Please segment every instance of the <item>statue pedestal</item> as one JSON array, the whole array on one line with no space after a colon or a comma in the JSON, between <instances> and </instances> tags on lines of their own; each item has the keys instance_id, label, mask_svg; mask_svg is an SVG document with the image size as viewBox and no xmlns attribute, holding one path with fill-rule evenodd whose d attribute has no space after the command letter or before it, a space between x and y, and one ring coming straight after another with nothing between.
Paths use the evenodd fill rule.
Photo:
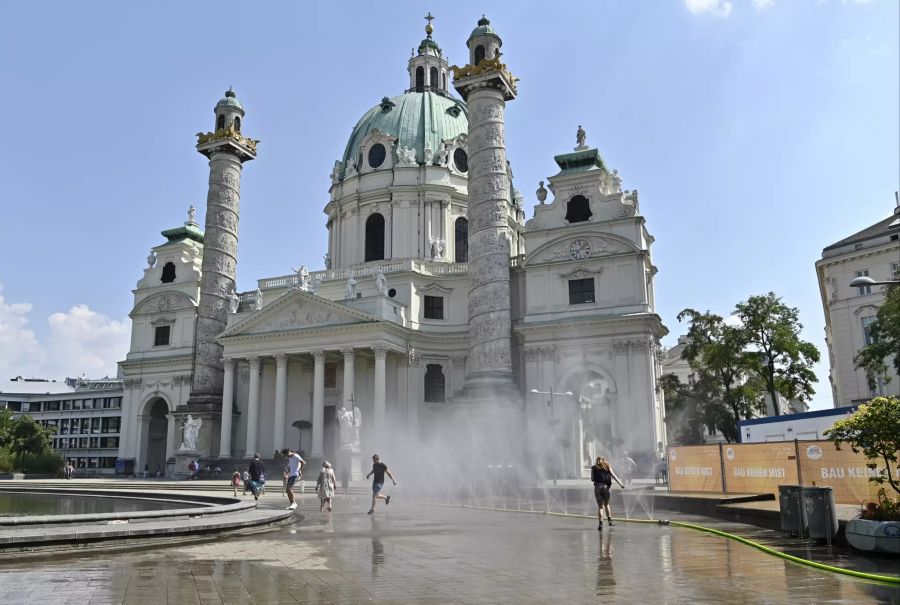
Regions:
<instances>
[{"instance_id":1,"label":"statue pedestal","mask_svg":"<svg viewBox=\"0 0 900 605\"><path fill-rule=\"evenodd\" d=\"M341 446L338 451L335 471L336 475L339 479L344 476L348 468L350 471L350 481L358 481L364 478L361 462L362 456L359 450L355 449L351 446Z\"/></svg>"},{"instance_id":2,"label":"statue pedestal","mask_svg":"<svg viewBox=\"0 0 900 605\"><path fill-rule=\"evenodd\" d=\"M171 476L180 479L186 479L190 477L191 473L188 467L190 462L199 462L202 454L197 450L179 450L174 453L175 461Z\"/></svg>"}]
</instances>

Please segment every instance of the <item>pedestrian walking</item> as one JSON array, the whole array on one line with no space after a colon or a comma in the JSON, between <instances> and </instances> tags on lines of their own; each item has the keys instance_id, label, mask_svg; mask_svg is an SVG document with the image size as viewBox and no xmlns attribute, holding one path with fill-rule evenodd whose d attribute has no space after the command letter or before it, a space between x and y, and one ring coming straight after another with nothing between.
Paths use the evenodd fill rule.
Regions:
<instances>
[{"instance_id":1,"label":"pedestrian walking","mask_svg":"<svg viewBox=\"0 0 900 605\"><path fill-rule=\"evenodd\" d=\"M664 453L660 458L660 460L657 465L656 480L657 483L668 484L668 470L667 457Z\"/></svg>"},{"instance_id":2,"label":"pedestrian walking","mask_svg":"<svg viewBox=\"0 0 900 605\"><path fill-rule=\"evenodd\" d=\"M247 495L246 494L249 488L250 474L246 469L242 474L243 484L243 495Z\"/></svg>"},{"instance_id":3,"label":"pedestrian walking","mask_svg":"<svg viewBox=\"0 0 900 605\"><path fill-rule=\"evenodd\" d=\"M316 490L320 500L320 513L327 506L328 513L332 511L332 500L335 494L336 484L335 474L331 465L328 461L325 461L317 479Z\"/></svg>"},{"instance_id":4,"label":"pedestrian walking","mask_svg":"<svg viewBox=\"0 0 900 605\"><path fill-rule=\"evenodd\" d=\"M302 480L302 469L305 463L301 456L290 449L284 449L281 453L287 457L288 464L284 474L286 481L285 491L290 503L287 509L292 510L296 509L297 505L293 491L293 487L297 482Z\"/></svg>"},{"instance_id":5,"label":"pedestrian walking","mask_svg":"<svg viewBox=\"0 0 900 605\"><path fill-rule=\"evenodd\" d=\"M250 476L249 487L256 501L259 499L261 489L264 484L265 469L260 457L259 453L256 453L253 460L249 463L248 471Z\"/></svg>"},{"instance_id":6,"label":"pedestrian walking","mask_svg":"<svg viewBox=\"0 0 900 605\"><path fill-rule=\"evenodd\" d=\"M233 474L231 478L231 482L233 489L233 494L235 498L237 495L237 491L238 487L242 484L242 477L240 472L235 468Z\"/></svg>"},{"instance_id":7,"label":"pedestrian walking","mask_svg":"<svg viewBox=\"0 0 900 605\"><path fill-rule=\"evenodd\" d=\"M162 476L162 471L161 466L159 463L156 468L156 478L161 478Z\"/></svg>"},{"instance_id":8,"label":"pedestrian walking","mask_svg":"<svg viewBox=\"0 0 900 605\"><path fill-rule=\"evenodd\" d=\"M385 504L389 506L391 496L386 496L381 493L383 487L385 474L392 480L394 487L398 484L388 469L387 465L381 462L379 455L375 454L372 458L373 462L373 469L366 476L367 479L374 474L372 490L373 494L371 507L367 514L373 514L376 501L376 499L381 499L385 500Z\"/></svg>"},{"instance_id":9,"label":"pedestrian walking","mask_svg":"<svg viewBox=\"0 0 900 605\"><path fill-rule=\"evenodd\" d=\"M149 464L145 464L145 466L143 472L143 477L148 479L150 470Z\"/></svg>"},{"instance_id":10,"label":"pedestrian walking","mask_svg":"<svg viewBox=\"0 0 900 605\"><path fill-rule=\"evenodd\" d=\"M609 526L613 526L609 504L611 484L614 479L620 486L624 488L624 486L611 468L607 460L603 457L598 457L595 464L591 468L591 479L594 485L594 493L598 508L598 531L602 531L602 516L605 509Z\"/></svg>"}]
</instances>

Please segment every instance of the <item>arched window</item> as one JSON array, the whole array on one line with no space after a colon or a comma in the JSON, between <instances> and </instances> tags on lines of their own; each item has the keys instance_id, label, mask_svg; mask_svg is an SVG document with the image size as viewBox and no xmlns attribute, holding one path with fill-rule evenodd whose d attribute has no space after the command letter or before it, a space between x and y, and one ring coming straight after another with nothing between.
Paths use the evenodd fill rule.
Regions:
<instances>
[{"instance_id":1,"label":"arched window","mask_svg":"<svg viewBox=\"0 0 900 605\"><path fill-rule=\"evenodd\" d=\"M218 130L223 130L225 127L225 116L222 114L217 117L216 128Z\"/></svg>"},{"instance_id":2,"label":"arched window","mask_svg":"<svg viewBox=\"0 0 900 605\"><path fill-rule=\"evenodd\" d=\"M485 57L485 49L483 45L479 45L475 47L474 56L474 65L477 66Z\"/></svg>"},{"instance_id":3,"label":"arched window","mask_svg":"<svg viewBox=\"0 0 900 605\"><path fill-rule=\"evenodd\" d=\"M466 218L460 217L455 221L455 262L468 262L468 222Z\"/></svg>"},{"instance_id":4,"label":"arched window","mask_svg":"<svg viewBox=\"0 0 900 605\"><path fill-rule=\"evenodd\" d=\"M176 268L175 263L169 262L164 265L162 272L161 279L161 283L170 283L174 281L176 277Z\"/></svg>"},{"instance_id":5,"label":"arched window","mask_svg":"<svg viewBox=\"0 0 900 605\"><path fill-rule=\"evenodd\" d=\"M419 66L416 70L416 74L415 87L416 92L424 92L425 81L425 74L424 67Z\"/></svg>"},{"instance_id":6,"label":"arched window","mask_svg":"<svg viewBox=\"0 0 900 605\"><path fill-rule=\"evenodd\" d=\"M427 364L424 379L424 400L427 402L445 402L445 378L442 372L442 366L438 364Z\"/></svg>"},{"instance_id":7,"label":"arched window","mask_svg":"<svg viewBox=\"0 0 900 605\"><path fill-rule=\"evenodd\" d=\"M570 223L585 222L589 220L592 215L592 211L590 209L589 201L583 195L576 195L570 199L567 205L567 212L565 219Z\"/></svg>"},{"instance_id":8,"label":"arched window","mask_svg":"<svg viewBox=\"0 0 900 605\"><path fill-rule=\"evenodd\" d=\"M241 126L241 121L239 116L235 116L234 121L234 129L236 132L240 132Z\"/></svg>"},{"instance_id":9,"label":"arched window","mask_svg":"<svg viewBox=\"0 0 900 605\"><path fill-rule=\"evenodd\" d=\"M447 90L447 77L446 72L442 72L442 90Z\"/></svg>"},{"instance_id":10,"label":"arched window","mask_svg":"<svg viewBox=\"0 0 900 605\"><path fill-rule=\"evenodd\" d=\"M439 73L436 67L431 67L430 72L429 86L433 90L437 90L439 87Z\"/></svg>"},{"instance_id":11,"label":"arched window","mask_svg":"<svg viewBox=\"0 0 900 605\"><path fill-rule=\"evenodd\" d=\"M365 233L365 261L384 260L384 247L385 221L383 216L378 213L371 214L366 222Z\"/></svg>"}]
</instances>

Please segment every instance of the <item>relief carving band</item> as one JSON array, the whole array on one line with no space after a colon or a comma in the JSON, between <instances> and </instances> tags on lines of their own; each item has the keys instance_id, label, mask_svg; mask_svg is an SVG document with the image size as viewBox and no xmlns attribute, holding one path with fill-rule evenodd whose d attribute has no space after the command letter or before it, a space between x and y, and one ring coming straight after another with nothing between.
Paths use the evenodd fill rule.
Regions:
<instances>
[{"instance_id":1,"label":"relief carving band","mask_svg":"<svg viewBox=\"0 0 900 605\"><path fill-rule=\"evenodd\" d=\"M470 323L470 344L483 343L488 341L502 338L508 339L510 335L510 327L508 321L504 322L502 320L503 311L498 311L485 314L478 317Z\"/></svg>"},{"instance_id":2,"label":"relief carving band","mask_svg":"<svg viewBox=\"0 0 900 605\"><path fill-rule=\"evenodd\" d=\"M468 307L470 322L477 316L497 308L498 303L505 295L507 302L509 299L509 286L508 281L502 281L498 282L492 282L473 288L470 292Z\"/></svg>"},{"instance_id":3,"label":"relief carving band","mask_svg":"<svg viewBox=\"0 0 900 605\"><path fill-rule=\"evenodd\" d=\"M470 232L473 233L480 230L491 227L502 227L506 225L506 211L504 202L490 201L479 205L476 209L470 211Z\"/></svg>"}]
</instances>

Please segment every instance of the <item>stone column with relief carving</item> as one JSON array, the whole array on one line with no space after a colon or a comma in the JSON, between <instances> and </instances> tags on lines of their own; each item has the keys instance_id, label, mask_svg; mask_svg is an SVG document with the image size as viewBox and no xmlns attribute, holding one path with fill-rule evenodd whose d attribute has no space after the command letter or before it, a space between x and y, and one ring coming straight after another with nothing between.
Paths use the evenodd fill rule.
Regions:
<instances>
[{"instance_id":1,"label":"stone column with relief carving","mask_svg":"<svg viewBox=\"0 0 900 605\"><path fill-rule=\"evenodd\" d=\"M216 132L198 134L197 151L209 158L209 180L206 210L200 300L195 330L194 370L187 413L208 412L213 416L221 411L224 374L222 347L215 339L225 329L228 310L228 295L235 286L238 234L241 171L243 163L256 158L256 141L245 137L240 133L241 119L244 113L233 92L229 91L216 107Z\"/></svg>"},{"instance_id":2,"label":"stone column with relief carving","mask_svg":"<svg viewBox=\"0 0 900 605\"><path fill-rule=\"evenodd\" d=\"M515 98L515 80L499 61L482 60L477 66L469 65L455 71L454 85L467 103L469 116L468 149L468 208L470 289L469 294L469 348L466 390L494 392L514 389L511 355L510 284L509 279L510 235L507 220L510 190L506 159L504 114L506 102Z\"/></svg>"}]
</instances>

